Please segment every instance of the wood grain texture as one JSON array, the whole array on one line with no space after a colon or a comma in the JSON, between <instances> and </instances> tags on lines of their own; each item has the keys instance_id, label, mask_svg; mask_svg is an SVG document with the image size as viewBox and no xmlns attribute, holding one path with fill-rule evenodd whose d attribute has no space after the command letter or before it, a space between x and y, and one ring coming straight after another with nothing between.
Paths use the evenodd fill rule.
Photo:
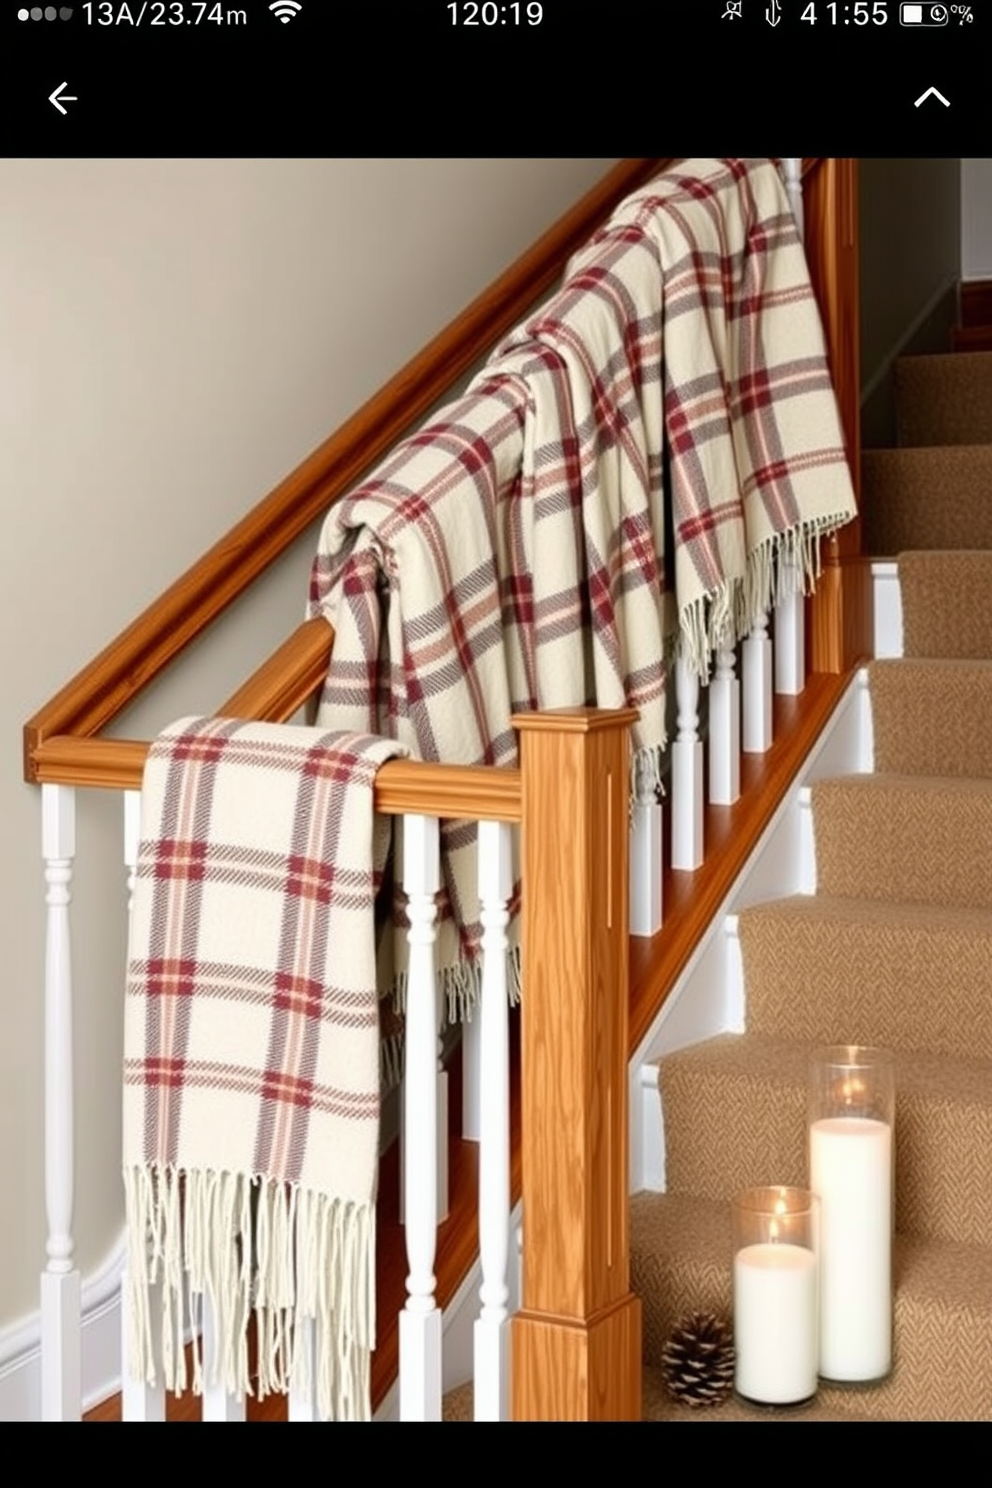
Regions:
<instances>
[{"instance_id":1,"label":"wood grain texture","mask_svg":"<svg viewBox=\"0 0 992 1488\"><path fill-rule=\"evenodd\" d=\"M640 1421L642 1412L641 1300L629 1294L603 1313L579 1324L570 1319L549 1319L522 1309L512 1319L511 1411L513 1421Z\"/></svg>"},{"instance_id":2,"label":"wood grain texture","mask_svg":"<svg viewBox=\"0 0 992 1488\"><path fill-rule=\"evenodd\" d=\"M664 158L627 158L605 176L444 329L34 715L25 726L25 759L51 734L92 736L109 722L359 478L551 287L571 254L582 245L620 200L664 166Z\"/></svg>"},{"instance_id":3,"label":"wood grain texture","mask_svg":"<svg viewBox=\"0 0 992 1488\"><path fill-rule=\"evenodd\" d=\"M639 1374L639 1327L597 1322L605 1313L631 1313L627 1188L628 922L627 858L630 727L636 716L627 709L608 715L569 710L540 718L516 717L521 742L523 903L522 1108L524 1239L522 1299L527 1321L513 1328L513 1416L522 1419L561 1419L562 1397L548 1402L548 1384L533 1394L552 1357L568 1369L555 1388L575 1397L564 1418L584 1419L603 1409L624 1420L639 1414L640 1397L626 1399L626 1381ZM636 1347L636 1357L621 1364L612 1354L622 1346ZM603 1387L603 1352L610 1354L611 1386Z\"/></svg>"},{"instance_id":4,"label":"wood grain texture","mask_svg":"<svg viewBox=\"0 0 992 1488\"><path fill-rule=\"evenodd\" d=\"M302 623L277 649L217 710L218 716L257 720L286 721L321 688L326 678L333 646L334 632L329 623L319 616Z\"/></svg>"},{"instance_id":5,"label":"wood grain texture","mask_svg":"<svg viewBox=\"0 0 992 1488\"><path fill-rule=\"evenodd\" d=\"M959 295L960 315L960 327L965 328L987 330L992 328L992 279L987 278L961 282Z\"/></svg>"},{"instance_id":6,"label":"wood grain texture","mask_svg":"<svg viewBox=\"0 0 992 1488\"><path fill-rule=\"evenodd\" d=\"M824 158L804 175L805 245L810 272L821 315L855 491L860 502L860 304L858 192L858 161L850 158ZM863 549L862 524L859 516L822 545L823 573L808 606L808 632L811 670L841 673L872 653L871 590L865 586L859 561Z\"/></svg>"},{"instance_id":7,"label":"wood grain texture","mask_svg":"<svg viewBox=\"0 0 992 1488\"><path fill-rule=\"evenodd\" d=\"M374 809L384 815L421 814L442 817L518 822L521 817L521 779L519 770L445 765L409 760L392 760L383 765L377 773L374 790ZM145 761L150 747L147 741L78 738L71 736L57 736L38 746L33 755L34 782L118 789L140 789Z\"/></svg>"}]
</instances>

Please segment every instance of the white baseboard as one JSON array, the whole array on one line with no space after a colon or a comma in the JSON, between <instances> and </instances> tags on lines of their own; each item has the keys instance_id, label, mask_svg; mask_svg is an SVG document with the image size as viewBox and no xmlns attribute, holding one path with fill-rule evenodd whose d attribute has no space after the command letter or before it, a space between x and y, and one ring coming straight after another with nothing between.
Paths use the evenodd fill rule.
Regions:
<instances>
[{"instance_id":1,"label":"white baseboard","mask_svg":"<svg viewBox=\"0 0 992 1488\"><path fill-rule=\"evenodd\" d=\"M120 1389L121 1361L120 1284L125 1254L123 1236L102 1266L83 1282L81 1291L82 1315L82 1409L87 1411ZM41 1312L36 1313L0 1332L0 1422L41 1420Z\"/></svg>"}]
</instances>

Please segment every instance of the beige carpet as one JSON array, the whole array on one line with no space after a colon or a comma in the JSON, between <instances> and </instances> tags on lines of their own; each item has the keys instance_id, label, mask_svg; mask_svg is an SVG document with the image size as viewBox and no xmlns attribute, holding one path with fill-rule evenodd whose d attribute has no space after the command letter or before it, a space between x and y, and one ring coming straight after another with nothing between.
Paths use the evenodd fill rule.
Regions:
<instances>
[{"instance_id":1,"label":"beige carpet","mask_svg":"<svg viewBox=\"0 0 992 1488\"><path fill-rule=\"evenodd\" d=\"M864 451L861 500L867 551L880 558L918 549L992 549L992 352L978 352L905 358L896 364L894 380L899 448Z\"/></svg>"},{"instance_id":2,"label":"beige carpet","mask_svg":"<svg viewBox=\"0 0 992 1488\"><path fill-rule=\"evenodd\" d=\"M992 353L960 356L913 359L899 370L900 432L904 444L961 447L900 452L894 461L876 461L874 492L898 504L900 463L909 499L888 530L898 534L906 657L869 668L877 773L816 782L812 793L818 892L750 907L739 916L748 1030L680 1051L659 1064L669 1193L636 1195L632 1209L633 1281L645 1304L645 1359L656 1369L671 1329L692 1310L730 1314L730 1199L749 1184L806 1182L806 1078L812 1044L876 1042L895 1051L896 1093L895 1365L889 1380L855 1391L821 1386L814 1408L827 1419L992 1420L992 551L992 450L973 447L992 440ZM733 1402L705 1414L709 1419L766 1419Z\"/></svg>"}]
</instances>

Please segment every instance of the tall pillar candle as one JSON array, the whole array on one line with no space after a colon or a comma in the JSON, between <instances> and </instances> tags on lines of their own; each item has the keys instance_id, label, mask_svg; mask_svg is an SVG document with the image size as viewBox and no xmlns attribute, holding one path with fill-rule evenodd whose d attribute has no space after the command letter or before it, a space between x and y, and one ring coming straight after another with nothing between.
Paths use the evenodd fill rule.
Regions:
<instances>
[{"instance_id":1,"label":"tall pillar candle","mask_svg":"<svg viewBox=\"0 0 992 1488\"><path fill-rule=\"evenodd\" d=\"M733 1275L735 1390L747 1399L766 1404L793 1404L809 1399L817 1389L818 1340L817 1317L816 1198L804 1190L786 1187L768 1187L746 1190L733 1205L734 1256Z\"/></svg>"},{"instance_id":2,"label":"tall pillar candle","mask_svg":"<svg viewBox=\"0 0 992 1488\"><path fill-rule=\"evenodd\" d=\"M862 1383L882 1379L890 1372L892 1360L892 1282L891 1269L894 1173L894 1087L892 1057L887 1051L853 1046L842 1046L817 1052L811 1063L809 1127L809 1185L821 1201L819 1373L822 1377L839 1382Z\"/></svg>"}]
</instances>

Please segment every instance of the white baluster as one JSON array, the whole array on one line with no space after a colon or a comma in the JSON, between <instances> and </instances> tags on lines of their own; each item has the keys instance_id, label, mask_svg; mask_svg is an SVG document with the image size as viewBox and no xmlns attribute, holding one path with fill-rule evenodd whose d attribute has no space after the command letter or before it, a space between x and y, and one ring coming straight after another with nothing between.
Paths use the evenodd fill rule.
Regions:
<instances>
[{"instance_id":1,"label":"white baluster","mask_svg":"<svg viewBox=\"0 0 992 1488\"><path fill-rule=\"evenodd\" d=\"M675 665L677 714L677 735L671 749L672 765L672 868L682 870L695 870L703 862L703 749L698 730L699 678L681 654Z\"/></svg>"},{"instance_id":2,"label":"white baluster","mask_svg":"<svg viewBox=\"0 0 992 1488\"><path fill-rule=\"evenodd\" d=\"M802 167L802 157L797 158L782 158L782 165L784 170L786 190L799 233L800 238L804 238L804 212L801 175Z\"/></svg>"},{"instance_id":3,"label":"white baluster","mask_svg":"<svg viewBox=\"0 0 992 1488\"><path fill-rule=\"evenodd\" d=\"M779 587L779 597L775 612L775 691L783 695L799 695L805 688L805 605L800 575L794 563L783 562L783 570Z\"/></svg>"},{"instance_id":4,"label":"white baluster","mask_svg":"<svg viewBox=\"0 0 992 1488\"><path fill-rule=\"evenodd\" d=\"M400 1389L400 1420L441 1420L441 1314L434 1297L437 1208L437 1161L436 1000L434 954L436 908L435 897L439 887L439 839L437 818L410 816L404 819L404 888L408 896L409 944L404 1084L405 1228L408 1263L407 1300L399 1319Z\"/></svg>"},{"instance_id":5,"label":"white baluster","mask_svg":"<svg viewBox=\"0 0 992 1488\"><path fill-rule=\"evenodd\" d=\"M122 1420L127 1421L161 1422L166 1420L165 1389L161 1384L151 1385L133 1376L129 1364L130 1343L129 1333L128 1275L125 1269L121 1282L122 1362ZM124 862L127 873L127 909L129 918L132 909L136 867L140 837L140 792L127 790L124 794ZM149 1320L154 1356L161 1359L161 1286L157 1284L149 1288L150 1298Z\"/></svg>"},{"instance_id":6,"label":"white baluster","mask_svg":"<svg viewBox=\"0 0 992 1488\"><path fill-rule=\"evenodd\" d=\"M443 1027L444 1006L440 994L436 993L436 1017L435 1026L438 1031L436 1046L436 1121L437 1141L436 1166L437 1224L441 1224L448 1216L449 1196L448 1148L449 1110L448 1099L448 1075L443 1062L443 1041L440 1035ZM406 1224L406 1101L400 1106L400 1140L399 1211L401 1224ZM472 1104L478 1100L477 1072L474 1092L471 1088L473 1071L463 1063L463 1122L471 1126L473 1122ZM477 1113L474 1118L476 1130L462 1132L468 1140L478 1140ZM466 1034L471 1027L471 1023L465 1023Z\"/></svg>"},{"instance_id":7,"label":"white baluster","mask_svg":"<svg viewBox=\"0 0 992 1488\"><path fill-rule=\"evenodd\" d=\"M629 930L632 935L651 937L660 929L663 917L662 881L663 862L662 857L662 805L658 797L655 783L648 771L641 771L637 780L629 841Z\"/></svg>"},{"instance_id":8,"label":"white baluster","mask_svg":"<svg viewBox=\"0 0 992 1488\"><path fill-rule=\"evenodd\" d=\"M511 828L506 824L483 822L479 824L479 893L481 908L483 962L481 1024L479 1199L479 1223L482 1281L480 1289L481 1313L474 1326L474 1415L476 1421L500 1421L509 1418L509 1341L507 1272L509 1257L510 1188L509 1097L509 1016L506 959L507 945L508 903L513 887Z\"/></svg>"},{"instance_id":9,"label":"white baluster","mask_svg":"<svg viewBox=\"0 0 992 1488\"><path fill-rule=\"evenodd\" d=\"M735 653L728 649L718 649L716 672L710 684L709 701L709 725L710 801L714 804L732 804L740 797L740 684L735 675Z\"/></svg>"},{"instance_id":10,"label":"white baluster","mask_svg":"<svg viewBox=\"0 0 992 1488\"><path fill-rule=\"evenodd\" d=\"M743 697L743 751L749 753L764 753L770 748L773 736L773 670L772 644L768 631L768 614L762 611L757 617L751 633L744 641L742 647Z\"/></svg>"},{"instance_id":11,"label":"white baluster","mask_svg":"<svg viewBox=\"0 0 992 1488\"><path fill-rule=\"evenodd\" d=\"M45 867L47 917L45 980L45 1179L47 1226L47 1265L41 1277L42 1384L42 1420L79 1420L81 1413L80 1275L74 1264L73 1211L73 1146L74 1142L72 984L69 911L75 842L75 790L69 786L44 785L42 789L42 848Z\"/></svg>"},{"instance_id":12,"label":"white baluster","mask_svg":"<svg viewBox=\"0 0 992 1488\"><path fill-rule=\"evenodd\" d=\"M463 1023L462 1030L462 1136L464 1140L478 1142L481 1137L481 1098L480 1089L482 1054L482 1025L477 1008L471 1018Z\"/></svg>"}]
</instances>

